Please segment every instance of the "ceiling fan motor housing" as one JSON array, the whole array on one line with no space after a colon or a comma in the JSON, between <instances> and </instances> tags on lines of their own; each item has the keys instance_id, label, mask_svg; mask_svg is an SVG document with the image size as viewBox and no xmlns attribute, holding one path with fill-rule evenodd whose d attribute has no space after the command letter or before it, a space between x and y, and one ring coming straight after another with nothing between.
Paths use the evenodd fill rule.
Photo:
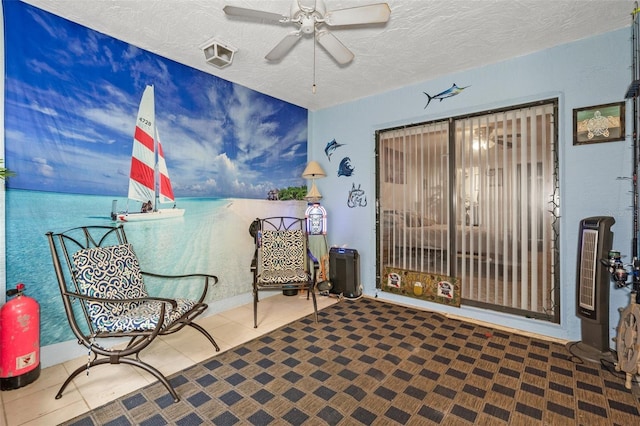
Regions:
<instances>
[{"instance_id":1,"label":"ceiling fan motor housing","mask_svg":"<svg viewBox=\"0 0 640 426\"><path fill-rule=\"evenodd\" d=\"M292 21L300 23L300 31L305 34L313 34L315 31L315 24L324 22L324 15L326 11L325 4L321 1L311 1L309 5L303 3L306 2L299 0L293 0L290 14Z\"/></svg>"},{"instance_id":2,"label":"ceiling fan motor housing","mask_svg":"<svg viewBox=\"0 0 640 426\"><path fill-rule=\"evenodd\" d=\"M308 16L305 16L301 17L301 24L300 31L305 34L313 34L315 30L315 21L312 17Z\"/></svg>"}]
</instances>

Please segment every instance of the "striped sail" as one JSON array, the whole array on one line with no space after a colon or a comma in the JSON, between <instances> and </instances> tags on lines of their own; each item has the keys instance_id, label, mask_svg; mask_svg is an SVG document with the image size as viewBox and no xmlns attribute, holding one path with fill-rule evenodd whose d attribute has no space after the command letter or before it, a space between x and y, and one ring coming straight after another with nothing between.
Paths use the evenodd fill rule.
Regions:
<instances>
[{"instance_id":1,"label":"striped sail","mask_svg":"<svg viewBox=\"0 0 640 426\"><path fill-rule=\"evenodd\" d=\"M155 118L154 95L153 86L147 86L144 92L140 104L136 124L133 143L133 150L131 163L128 198L143 202L151 201L155 206Z\"/></svg>"},{"instance_id":2,"label":"striped sail","mask_svg":"<svg viewBox=\"0 0 640 426\"><path fill-rule=\"evenodd\" d=\"M175 200L169 176L168 170L166 164L162 147L158 134L156 132L158 139L158 161L159 183L159 195L160 203L167 203L174 202Z\"/></svg>"}]
</instances>

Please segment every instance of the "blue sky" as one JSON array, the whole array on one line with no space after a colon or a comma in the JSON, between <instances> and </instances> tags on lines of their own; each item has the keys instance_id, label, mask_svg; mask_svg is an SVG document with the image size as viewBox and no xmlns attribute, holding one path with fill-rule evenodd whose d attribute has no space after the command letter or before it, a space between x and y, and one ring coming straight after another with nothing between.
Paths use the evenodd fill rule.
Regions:
<instances>
[{"instance_id":1,"label":"blue sky","mask_svg":"<svg viewBox=\"0 0 640 426\"><path fill-rule=\"evenodd\" d=\"M306 184L300 176L307 159L307 110L169 60L17 1L3 1L5 24L5 165L18 173L8 181L8 188L89 194L126 196L134 126L139 102L146 84L155 85L157 124L176 197L222 197L265 198L269 189Z\"/></svg>"}]
</instances>

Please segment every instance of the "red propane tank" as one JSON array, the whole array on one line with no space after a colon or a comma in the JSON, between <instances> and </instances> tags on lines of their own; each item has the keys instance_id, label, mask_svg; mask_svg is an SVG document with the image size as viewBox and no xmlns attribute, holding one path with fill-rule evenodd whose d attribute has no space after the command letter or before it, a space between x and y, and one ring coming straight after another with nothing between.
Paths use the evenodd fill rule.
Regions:
<instances>
[{"instance_id":1,"label":"red propane tank","mask_svg":"<svg viewBox=\"0 0 640 426\"><path fill-rule=\"evenodd\" d=\"M0 390L9 390L19 388L35 381L40 376L39 343L39 304L33 299L22 294L25 288L24 284L20 283L15 288L6 291L8 297L17 296L3 305L0 309Z\"/></svg>"}]
</instances>

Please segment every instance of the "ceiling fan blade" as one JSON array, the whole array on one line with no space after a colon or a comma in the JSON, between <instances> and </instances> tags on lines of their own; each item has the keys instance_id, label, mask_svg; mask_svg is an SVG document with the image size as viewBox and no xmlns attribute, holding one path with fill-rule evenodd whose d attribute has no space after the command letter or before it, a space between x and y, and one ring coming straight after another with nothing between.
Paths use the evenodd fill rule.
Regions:
<instances>
[{"instance_id":1,"label":"ceiling fan blade","mask_svg":"<svg viewBox=\"0 0 640 426\"><path fill-rule=\"evenodd\" d=\"M294 46L301 38L301 33L298 31L287 34L264 58L270 61L277 61L282 59Z\"/></svg>"},{"instance_id":2,"label":"ceiling fan blade","mask_svg":"<svg viewBox=\"0 0 640 426\"><path fill-rule=\"evenodd\" d=\"M329 11L325 14L325 23L330 26L341 26L365 24L378 23L383 23L389 20L391 11L387 3L378 3L369 5Z\"/></svg>"},{"instance_id":3,"label":"ceiling fan blade","mask_svg":"<svg viewBox=\"0 0 640 426\"><path fill-rule=\"evenodd\" d=\"M290 22L290 17L276 13L269 12L258 10L239 7L227 5L223 9L224 13L230 16L244 17L249 18L260 20L265 20L278 22L283 23Z\"/></svg>"},{"instance_id":4,"label":"ceiling fan blade","mask_svg":"<svg viewBox=\"0 0 640 426\"><path fill-rule=\"evenodd\" d=\"M316 39L321 46L340 64L344 65L352 61L355 55L347 48L331 33L325 30L317 31Z\"/></svg>"}]
</instances>

